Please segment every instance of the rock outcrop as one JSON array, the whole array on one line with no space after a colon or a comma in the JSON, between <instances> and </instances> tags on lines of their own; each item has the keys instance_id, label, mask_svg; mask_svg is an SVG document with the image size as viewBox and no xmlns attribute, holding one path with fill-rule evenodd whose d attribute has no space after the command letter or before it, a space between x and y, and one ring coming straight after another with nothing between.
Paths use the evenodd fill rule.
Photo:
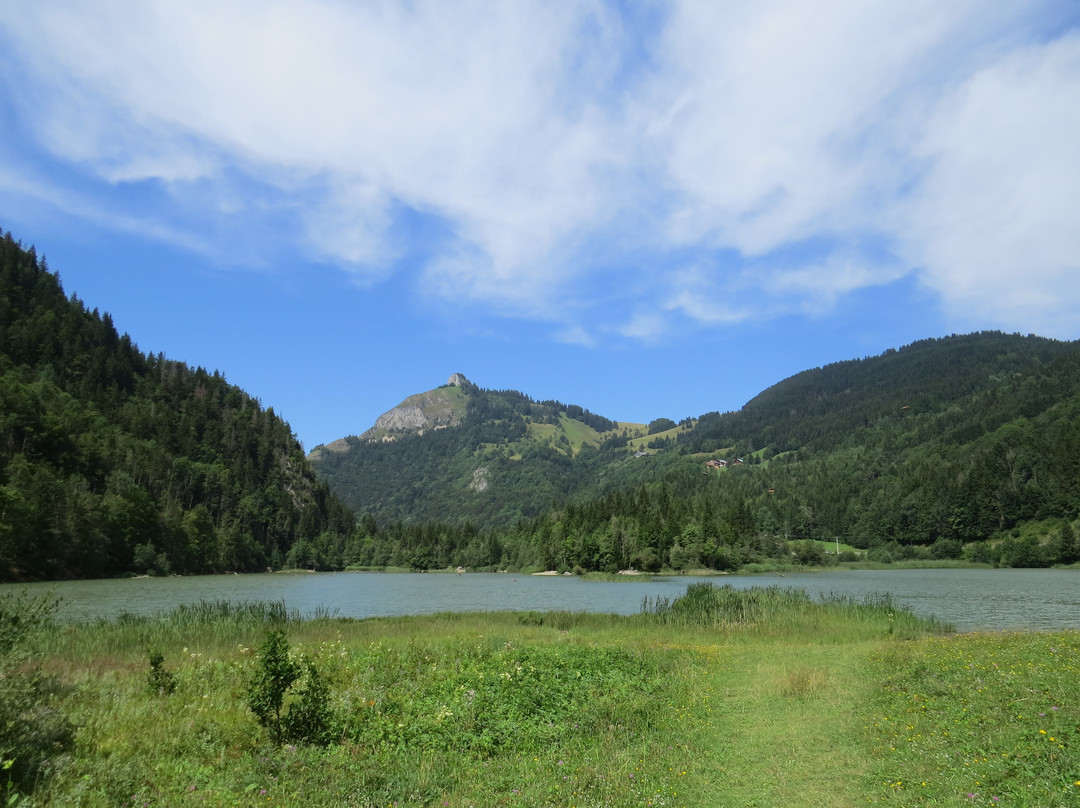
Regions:
<instances>
[{"instance_id":1,"label":"rock outcrop","mask_svg":"<svg viewBox=\"0 0 1080 808\"><path fill-rule=\"evenodd\" d=\"M315 447L309 455L309 459L316 460L325 454L345 452L357 442L392 441L404 433L423 434L427 431L457 426L464 419L468 392L466 388L471 385L462 373L453 373L446 384L434 390L410 396L394 408L380 415L372 427L357 437L340 438L325 445Z\"/></svg>"}]
</instances>

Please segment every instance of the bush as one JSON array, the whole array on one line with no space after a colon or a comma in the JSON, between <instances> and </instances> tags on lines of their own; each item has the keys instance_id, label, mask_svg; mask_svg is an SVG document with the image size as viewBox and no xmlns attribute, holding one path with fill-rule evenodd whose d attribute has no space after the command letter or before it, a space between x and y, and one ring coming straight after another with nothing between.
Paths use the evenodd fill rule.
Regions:
<instances>
[{"instance_id":1,"label":"bush","mask_svg":"<svg viewBox=\"0 0 1080 808\"><path fill-rule=\"evenodd\" d=\"M962 557L963 553L963 545L958 539L938 538L930 547L929 551L932 558L937 560L952 559L958 559Z\"/></svg>"},{"instance_id":2,"label":"bush","mask_svg":"<svg viewBox=\"0 0 1080 808\"><path fill-rule=\"evenodd\" d=\"M987 541L978 541L965 547L962 556L965 560L975 563L994 564L996 560L993 550Z\"/></svg>"},{"instance_id":3,"label":"bush","mask_svg":"<svg viewBox=\"0 0 1080 808\"><path fill-rule=\"evenodd\" d=\"M288 641L283 631L270 631L259 652L259 667L248 689L248 704L258 720L269 732L274 743L288 742L325 744L329 741L332 718L328 689L311 661L297 662L290 657ZM286 708L286 698L306 673L305 687L299 691L297 698Z\"/></svg>"},{"instance_id":4,"label":"bush","mask_svg":"<svg viewBox=\"0 0 1080 808\"><path fill-rule=\"evenodd\" d=\"M647 427L648 436L673 429L677 426L673 420L666 418L657 418L650 422Z\"/></svg>"},{"instance_id":5,"label":"bush","mask_svg":"<svg viewBox=\"0 0 1080 808\"><path fill-rule=\"evenodd\" d=\"M176 685L175 674L163 668L164 656L160 650L152 649L148 651L150 668L147 680L147 687L151 693L159 695L170 695L175 691Z\"/></svg>"},{"instance_id":6,"label":"bush","mask_svg":"<svg viewBox=\"0 0 1080 808\"><path fill-rule=\"evenodd\" d=\"M28 795L48 773L55 758L73 746L74 730L69 720L50 705L55 688L53 680L43 675L33 663L35 639L50 623L58 601L48 597L30 597L23 594L18 596L0 595L0 762L2 770L1 776L10 790Z\"/></svg>"},{"instance_id":7,"label":"bush","mask_svg":"<svg viewBox=\"0 0 1080 808\"><path fill-rule=\"evenodd\" d=\"M134 547L132 565L135 573L156 576L167 576L172 572L168 557L165 553L159 553L154 547L152 543L138 544Z\"/></svg>"},{"instance_id":8,"label":"bush","mask_svg":"<svg viewBox=\"0 0 1080 808\"><path fill-rule=\"evenodd\" d=\"M797 564L808 566L824 566L826 563L826 555L821 545L815 541L806 540L798 543L795 549L795 559Z\"/></svg>"},{"instance_id":9,"label":"bush","mask_svg":"<svg viewBox=\"0 0 1080 808\"><path fill-rule=\"evenodd\" d=\"M1047 557L1045 550L1034 537L1024 538L1010 538L1000 544L1000 565L1004 567L1023 568L1037 568L1050 566L1051 561Z\"/></svg>"},{"instance_id":10,"label":"bush","mask_svg":"<svg viewBox=\"0 0 1080 808\"><path fill-rule=\"evenodd\" d=\"M285 719L285 734L286 740L324 745L330 743L333 718L330 704L328 687L312 662L308 660L304 662L303 667L306 674L306 683L297 700L292 703Z\"/></svg>"}]
</instances>

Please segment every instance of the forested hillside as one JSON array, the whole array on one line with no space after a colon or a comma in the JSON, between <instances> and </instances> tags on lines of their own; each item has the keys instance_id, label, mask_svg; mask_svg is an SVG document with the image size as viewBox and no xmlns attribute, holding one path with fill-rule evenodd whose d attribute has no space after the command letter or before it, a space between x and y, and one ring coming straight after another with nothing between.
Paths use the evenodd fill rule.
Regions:
<instances>
[{"instance_id":1,"label":"forested hillside","mask_svg":"<svg viewBox=\"0 0 1080 808\"><path fill-rule=\"evenodd\" d=\"M589 478L614 459L624 457L629 438L616 424L581 407L554 401L537 401L519 392L482 389L462 378L460 389L465 413L458 424L445 428L384 430L335 442L336 452L318 446L309 456L316 471L351 508L375 516L380 522L399 521L413 524L431 521L469 523L478 528L507 530L524 518L532 518L587 487Z\"/></svg>"},{"instance_id":2,"label":"forested hillside","mask_svg":"<svg viewBox=\"0 0 1080 808\"><path fill-rule=\"evenodd\" d=\"M170 571L188 573L262 569L283 564L296 541L352 533L353 517L310 468L287 423L219 374L140 352L127 335L119 335L109 315L89 310L77 299L65 296L59 280L34 253L6 234L0 241L0 580L50 579Z\"/></svg>"},{"instance_id":3,"label":"forested hillside","mask_svg":"<svg viewBox=\"0 0 1080 808\"><path fill-rule=\"evenodd\" d=\"M446 504L437 524L399 524L368 518L343 555L328 548L322 563L394 564L596 570L682 568L736 569L748 563L795 560L810 564L824 561L821 545L803 540L842 542L883 561L911 558L961 558L1021 567L1080 561L1074 524L1080 514L1080 345L994 332L922 341L872 358L842 362L796 375L763 392L737 413L709 413L656 438L652 457L632 457L636 444L614 428L599 449L586 447L576 454L539 446L536 456L561 465L563 476L540 477L536 486L555 503L550 509L507 529L486 533L474 529L469 508ZM436 477L455 435L447 429L432 440L420 435L402 445L391 443L366 448L370 474L400 473L404 458L415 458ZM546 466L504 453L496 458L502 476L523 480ZM503 412L498 429L527 431L528 423ZM471 435L490 427L478 416ZM462 459L459 482L471 467ZM487 440L511 440L510 432Z\"/></svg>"},{"instance_id":4,"label":"forested hillside","mask_svg":"<svg viewBox=\"0 0 1080 808\"><path fill-rule=\"evenodd\" d=\"M221 375L142 352L103 315L68 297L45 263L6 234L0 241L0 581L172 572L188 573L292 567L399 566L583 570L736 569L755 562L822 564L822 541L864 550L872 560L963 558L1019 567L1080 561L1076 524L1080 511L1080 344L994 333L947 337L800 373L764 391L738 412L708 414L678 424L661 417L646 425L618 424L579 406L535 400L520 392L484 390L455 374L450 388L410 397L379 429L316 449L309 463L284 420Z\"/></svg>"}]
</instances>

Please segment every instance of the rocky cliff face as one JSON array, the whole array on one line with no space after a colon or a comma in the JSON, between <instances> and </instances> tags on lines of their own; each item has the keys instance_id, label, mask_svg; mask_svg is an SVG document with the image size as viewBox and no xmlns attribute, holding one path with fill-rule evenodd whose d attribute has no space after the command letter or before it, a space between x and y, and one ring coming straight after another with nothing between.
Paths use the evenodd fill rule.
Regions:
<instances>
[{"instance_id":1,"label":"rocky cliff face","mask_svg":"<svg viewBox=\"0 0 1080 808\"><path fill-rule=\"evenodd\" d=\"M463 374L455 373L449 377L445 386L423 393L412 395L392 409L380 415L372 427L357 437L341 438L323 446L316 447L309 455L309 459L317 459L321 454L329 452L345 452L356 442L392 441L404 433L422 434L428 430L452 427L460 424L465 414L467 395L465 388L470 384Z\"/></svg>"},{"instance_id":2,"label":"rocky cliff face","mask_svg":"<svg viewBox=\"0 0 1080 808\"><path fill-rule=\"evenodd\" d=\"M383 433L400 431L421 432L430 429L457 425L460 421L463 413L457 405L459 396L452 395L447 387L411 396L394 408L380 416L373 427L360 436L361 439L378 439Z\"/></svg>"}]
</instances>

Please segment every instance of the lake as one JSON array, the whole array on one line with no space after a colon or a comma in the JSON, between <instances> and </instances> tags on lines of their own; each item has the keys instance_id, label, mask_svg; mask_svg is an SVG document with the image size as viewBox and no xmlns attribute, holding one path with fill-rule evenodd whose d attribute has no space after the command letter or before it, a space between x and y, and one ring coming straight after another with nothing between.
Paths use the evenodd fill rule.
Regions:
<instances>
[{"instance_id":1,"label":"lake","mask_svg":"<svg viewBox=\"0 0 1080 808\"><path fill-rule=\"evenodd\" d=\"M691 582L706 580L742 589L757 586L799 587L816 597L832 593L860 598L888 592L896 602L923 616L935 616L962 631L1014 629L1033 630L1080 628L1080 571L1069 569L1029 570L930 569L834 571L764 575L734 575L700 578L685 576L655 578L651 581L589 582L570 576L534 576L518 574L419 574L327 573L265 574L99 580L0 586L0 594L27 590L33 593L52 592L62 599L60 619L79 622L126 613L148 615L202 600L281 601L308 616L321 608L343 618L424 614L447 611L558 610L624 614L639 613L644 597L678 597Z\"/></svg>"}]
</instances>

